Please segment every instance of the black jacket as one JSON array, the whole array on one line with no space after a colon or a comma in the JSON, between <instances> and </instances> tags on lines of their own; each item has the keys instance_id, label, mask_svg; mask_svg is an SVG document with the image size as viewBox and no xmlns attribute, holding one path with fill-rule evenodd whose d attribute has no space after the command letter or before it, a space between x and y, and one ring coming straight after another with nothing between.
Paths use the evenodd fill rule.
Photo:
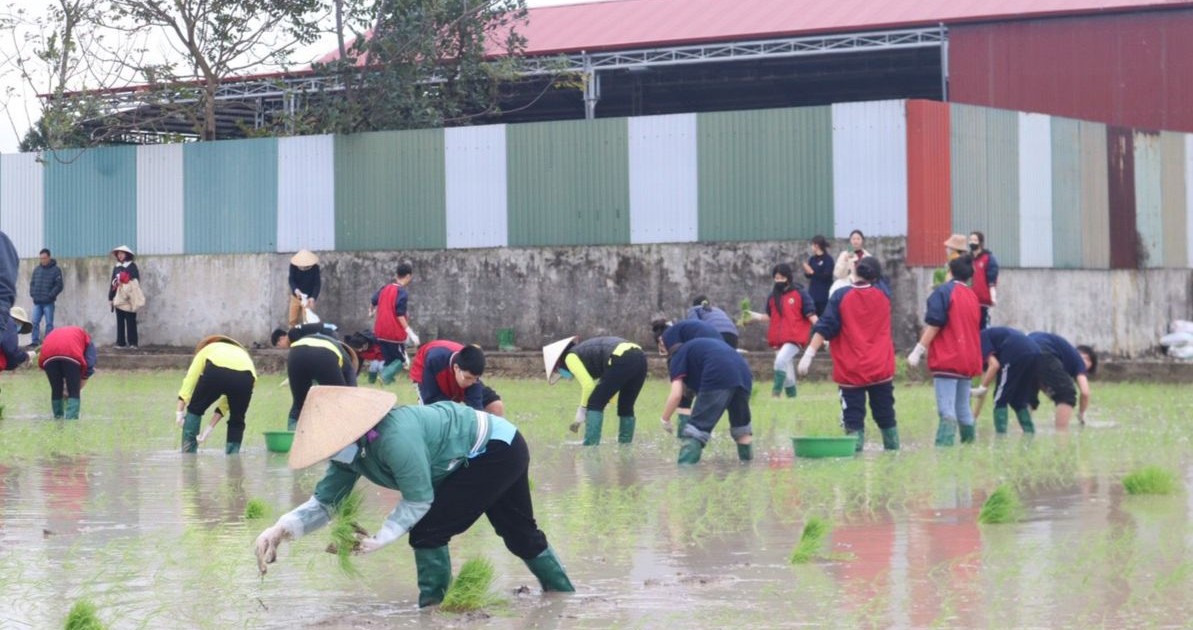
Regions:
<instances>
[{"instance_id":1,"label":"black jacket","mask_svg":"<svg viewBox=\"0 0 1193 630\"><path fill-rule=\"evenodd\" d=\"M11 241L5 233L0 230L0 313L7 314L14 303L19 262L19 257ZM7 322L7 318L0 317L0 332L2 332Z\"/></svg>"},{"instance_id":2,"label":"black jacket","mask_svg":"<svg viewBox=\"0 0 1193 630\"><path fill-rule=\"evenodd\" d=\"M290 265L289 270L289 281L290 295L294 295L295 288L307 296L314 299L318 299L321 287L321 282L320 269L318 265L314 265L309 269L303 270L294 265Z\"/></svg>"},{"instance_id":3,"label":"black jacket","mask_svg":"<svg viewBox=\"0 0 1193 630\"><path fill-rule=\"evenodd\" d=\"M601 378L611 359L613 352L619 344L627 342L620 337L605 336L587 339L571 347L566 354L574 354L579 358L593 379Z\"/></svg>"},{"instance_id":4,"label":"black jacket","mask_svg":"<svg viewBox=\"0 0 1193 630\"><path fill-rule=\"evenodd\" d=\"M64 286L62 271L54 259L50 259L49 264L44 266L40 264L36 265L32 273L29 292L34 304L43 305L52 304L63 290Z\"/></svg>"}]
</instances>

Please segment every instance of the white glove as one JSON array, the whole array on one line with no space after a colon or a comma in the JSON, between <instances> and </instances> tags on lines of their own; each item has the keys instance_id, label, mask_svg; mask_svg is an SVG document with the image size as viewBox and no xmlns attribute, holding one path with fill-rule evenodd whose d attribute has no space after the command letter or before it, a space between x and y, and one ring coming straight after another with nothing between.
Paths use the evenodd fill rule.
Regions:
<instances>
[{"instance_id":1,"label":"white glove","mask_svg":"<svg viewBox=\"0 0 1193 630\"><path fill-rule=\"evenodd\" d=\"M421 344L420 340L418 336L411 328L407 327L405 331L407 335L407 344L413 347L417 347Z\"/></svg>"},{"instance_id":2,"label":"white glove","mask_svg":"<svg viewBox=\"0 0 1193 630\"><path fill-rule=\"evenodd\" d=\"M404 533L399 527L392 522L387 520L382 526L375 536L360 538L359 545L355 550L355 554L365 554L373 552L391 543Z\"/></svg>"},{"instance_id":3,"label":"white glove","mask_svg":"<svg viewBox=\"0 0 1193 630\"><path fill-rule=\"evenodd\" d=\"M987 392L989 388L982 386L971 388L970 397L975 398L984 396Z\"/></svg>"},{"instance_id":4,"label":"white glove","mask_svg":"<svg viewBox=\"0 0 1193 630\"><path fill-rule=\"evenodd\" d=\"M996 287L989 287L991 302L992 307L997 305L997 294Z\"/></svg>"},{"instance_id":5,"label":"white glove","mask_svg":"<svg viewBox=\"0 0 1193 630\"><path fill-rule=\"evenodd\" d=\"M267 572L267 564L275 562L278 549L282 541L291 538L290 533L280 525L276 524L260 533L254 544L259 571L262 576Z\"/></svg>"},{"instance_id":6,"label":"white glove","mask_svg":"<svg viewBox=\"0 0 1193 630\"><path fill-rule=\"evenodd\" d=\"M210 434L214 426L215 425L208 425L200 434L196 439L198 443L203 443L207 438Z\"/></svg>"},{"instance_id":7,"label":"white glove","mask_svg":"<svg viewBox=\"0 0 1193 630\"><path fill-rule=\"evenodd\" d=\"M809 370L813 358L816 354L817 350L808 347L800 360L797 367L797 371L800 376L806 376Z\"/></svg>"},{"instance_id":8,"label":"white glove","mask_svg":"<svg viewBox=\"0 0 1193 630\"><path fill-rule=\"evenodd\" d=\"M574 433L578 432L580 426L584 424L586 417L586 408L583 406L579 406L577 410L573 423L570 425L569 430Z\"/></svg>"},{"instance_id":9,"label":"white glove","mask_svg":"<svg viewBox=\"0 0 1193 630\"><path fill-rule=\"evenodd\" d=\"M39 354L39 350L34 350L27 353L28 357L28 367L34 368L38 366Z\"/></svg>"},{"instance_id":10,"label":"white glove","mask_svg":"<svg viewBox=\"0 0 1193 630\"><path fill-rule=\"evenodd\" d=\"M765 320L767 316L761 313L752 311L748 311L750 321L761 321Z\"/></svg>"},{"instance_id":11,"label":"white glove","mask_svg":"<svg viewBox=\"0 0 1193 630\"><path fill-rule=\"evenodd\" d=\"M661 418L662 427L664 431L669 434L673 433L674 429L672 424L669 420L665 418Z\"/></svg>"},{"instance_id":12,"label":"white glove","mask_svg":"<svg viewBox=\"0 0 1193 630\"><path fill-rule=\"evenodd\" d=\"M908 364L912 367L917 367L927 350L921 343L917 343L915 347L908 356Z\"/></svg>"},{"instance_id":13,"label":"white glove","mask_svg":"<svg viewBox=\"0 0 1193 630\"><path fill-rule=\"evenodd\" d=\"M179 427L183 426L185 420L186 412L183 410L176 410L176 423Z\"/></svg>"}]
</instances>

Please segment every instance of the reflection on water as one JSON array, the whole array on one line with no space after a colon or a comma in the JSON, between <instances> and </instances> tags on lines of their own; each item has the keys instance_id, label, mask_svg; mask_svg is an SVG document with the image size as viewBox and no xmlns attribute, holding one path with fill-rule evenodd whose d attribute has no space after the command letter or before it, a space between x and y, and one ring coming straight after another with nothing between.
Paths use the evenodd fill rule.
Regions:
<instances>
[{"instance_id":1,"label":"reflection on water","mask_svg":"<svg viewBox=\"0 0 1193 630\"><path fill-rule=\"evenodd\" d=\"M404 540L376 555L357 559L362 578L342 576L333 557L322 552L327 533L316 533L284 549L280 563L260 580L250 550L251 540L282 511L306 499L322 471L291 472L282 456L251 450L230 459L213 450L190 458L166 451L139 455L54 458L0 468L0 627L58 626L75 599L90 598L111 627L424 627L480 624L514 628L657 627L673 624L700 627L746 622L765 627L830 626L963 627L1187 625L1193 617L1192 499L1186 496L1128 499L1117 482L1098 475L1081 476L1076 484L1023 489L1027 518L1016 526L977 526L977 514L990 486L930 465L905 503L887 504L882 498L893 464L879 452L851 464L791 461L790 452L763 453L754 465L741 466L726 452L693 469L676 470L669 456L671 443L585 449L566 444L537 445L531 475L538 517L580 589L578 595L540 597L533 579L484 522L452 543L454 565L479 554L493 561L507 604L472 618L417 612L413 560ZM827 504L835 526L824 561L792 567L787 560L807 516ZM367 486L365 527L375 527L397 499L394 493ZM836 470L864 476L862 498L851 498L830 483ZM262 498L275 510L263 520L245 522L244 507L251 498Z\"/></svg>"}]
</instances>

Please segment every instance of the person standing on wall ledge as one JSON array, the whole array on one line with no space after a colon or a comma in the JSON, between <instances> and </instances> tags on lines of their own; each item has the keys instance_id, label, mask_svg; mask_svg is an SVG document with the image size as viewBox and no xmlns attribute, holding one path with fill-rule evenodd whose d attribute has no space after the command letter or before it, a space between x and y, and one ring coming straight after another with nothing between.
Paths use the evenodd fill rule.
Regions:
<instances>
[{"instance_id":1,"label":"person standing on wall ledge","mask_svg":"<svg viewBox=\"0 0 1193 630\"><path fill-rule=\"evenodd\" d=\"M213 403L217 405L210 427L214 427L223 417L228 416L225 454L230 455L239 453L245 427L246 417L257 375L250 355L240 343L229 337L221 335L209 335L196 344L195 354L178 393L176 421L182 429L181 453L196 453L199 441L202 416Z\"/></svg>"},{"instance_id":2,"label":"person standing on wall ledge","mask_svg":"<svg viewBox=\"0 0 1193 630\"><path fill-rule=\"evenodd\" d=\"M411 328L408 317L408 302L409 298L407 288L413 279L413 267L408 261L398 264L394 281L379 289L371 298L372 312L374 316L374 334L380 347L385 364L380 373L380 381L386 385L392 384L396 376L408 362L406 345L417 346L421 343L418 336Z\"/></svg>"},{"instance_id":3,"label":"person standing on wall ledge","mask_svg":"<svg viewBox=\"0 0 1193 630\"><path fill-rule=\"evenodd\" d=\"M834 281L829 290L830 297L839 289L850 285L853 281L853 270L861 259L873 255L865 249L865 237L861 230L854 229L849 235L850 247L839 254L833 272Z\"/></svg>"},{"instance_id":4,"label":"person standing on wall ledge","mask_svg":"<svg viewBox=\"0 0 1193 630\"><path fill-rule=\"evenodd\" d=\"M570 429L576 433L581 425L585 425L583 446L599 445L605 409L614 395L618 396L617 408L619 419L618 442L624 444L632 443L636 423L635 404L647 376L647 359L641 347L622 338L610 336L596 337L577 343L578 337L573 336L543 347L544 366L549 383L554 384L559 378L574 379L580 384L580 404Z\"/></svg>"},{"instance_id":5,"label":"person standing on wall ledge","mask_svg":"<svg viewBox=\"0 0 1193 630\"><path fill-rule=\"evenodd\" d=\"M999 273L999 266L997 260L992 253L985 248L985 235L979 231L972 231L968 238L968 246L974 261L974 274L971 285L981 304L981 318L980 327L984 330L989 327L990 320L989 312L997 303L997 284Z\"/></svg>"},{"instance_id":6,"label":"person standing on wall ledge","mask_svg":"<svg viewBox=\"0 0 1193 630\"><path fill-rule=\"evenodd\" d=\"M817 234L811 241L812 254L803 265L804 274L809 280L808 292L815 304L815 310L817 317L821 316L827 304L830 292L830 288L833 282L834 262L828 251L828 243L825 237Z\"/></svg>"},{"instance_id":7,"label":"person standing on wall ledge","mask_svg":"<svg viewBox=\"0 0 1193 630\"><path fill-rule=\"evenodd\" d=\"M17 279L19 264L19 258L15 248L8 236L0 230L0 315L8 313L15 301ZM4 333L8 318L0 316L0 333Z\"/></svg>"},{"instance_id":8,"label":"person standing on wall ledge","mask_svg":"<svg viewBox=\"0 0 1193 630\"><path fill-rule=\"evenodd\" d=\"M98 356L90 335L84 329L74 326L65 326L48 332L38 356L38 364L43 370L50 384L52 413L55 419L78 419L81 405L81 391L95 371Z\"/></svg>"},{"instance_id":9,"label":"person standing on wall ledge","mask_svg":"<svg viewBox=\"0 0 1193 630\"><path fill-rule=\"evenodd\" d=\"M128 246L122 245L115 248L111 252L116 261L112 271L108 296L110 307L116 314L117 324L117 335L116 348L138 349L137 312L146 303L139 281L139 270L135 262L135 255Z\"/></svg>"},{"instance_id":10,"label":"person standing on wall ledge","mask_svg":"<svg viewBox=\"0 0 1193 630\"><path fill-rule=\"evenodd\" d=\"M42 339L47 336L54 328L55 301L64 288L63 275L61 269L51 255L50 249L43 249L39 253L39 263L34 269L31 276L29 292L33 303L31 348L39 346ZM45 321L44 333L42 333L41 324L43 317Z\"/></svg>"},{"instance_id":11,"label":"person standing on wall ledge","mask_svg":"<svg viewBox=\"0 0 1193 630\"><path fill-rule=\"evenodd\" d=\"M306 323L305 314L307 310L314 310L321 288L321 277L318 256L309 250L303 249L296 253L290 260L288 279L289 290L288 326L293 327Z\"/></svg>"}]
</instances>

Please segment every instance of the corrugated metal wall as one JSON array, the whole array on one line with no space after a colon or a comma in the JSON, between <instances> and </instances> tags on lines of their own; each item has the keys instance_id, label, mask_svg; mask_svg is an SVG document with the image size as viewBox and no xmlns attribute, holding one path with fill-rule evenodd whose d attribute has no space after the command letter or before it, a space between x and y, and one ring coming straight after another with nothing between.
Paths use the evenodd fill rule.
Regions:
<instances>
[{"instance_id":1,"label":"corrugated metal wall","mask_svg":"<svg viewBox=\"0 0 1193 630\"><path fill-rule=\"evenodd\" d=\"M846 239L855 228L869 236L905 235L908 229L907 158L907 135L905 105L903 101L882 101L878 102L835 104L831 106L832 125L833 195L834 236Z\"/></svg>"},{"instance_id":2,"label":"corrugated metal wall","mask_svg":"<svg viewBox=\"0 0 1193 630\"><path fill-rule=\"evenodd\" d=\"M43 176L44 170L37 153L0 155L0 228L9 236L21 258L36 257L44 244L44 197Z\"/></svg>"},{"instance_id":3,"label":"corrugated metal wall","mask_svg":"<svg viewBox=\"0 0 1193 630\"><path fill-rule=\"evenodd\" d=\"M951 203L950 108L947 103L913 100L906 103L907 129L908 216L907 259L908 265L938 265L944 262L945 256L942 244L952 232Z\"/></svg>"},{"instance_id":4,"label":"corrugated metal wall","mask_svg":"<svg viewBox=\"0 0 1193 630\"><path fill-rule=\"evenodd\" d=\"M794 109L699 114L699 236L701 241L724 241L802 239L833 232L833 197L831 108L826 106Z\"/></svg>"},{"instance_id":5,"label":"corrugated metal wall","mask_svg":"<svg viewBox=\"0 0 1193 630\"><path fill-rule=\"evenodd\" d=\"M604 119L591 121L570 121L511 126L507 131L509 215L509 241L512 246L540 245L626 244L630 242L628 138L627 119Z\"/></svg>"},{"instance_id":6,"label":"corrugated metal wall","mask_svg":"<svg viewBox=\"0 0 1193 630\"><path fill-rule=\"evenodd\" d=\"M1080 140L1081 193L1079 203L1081 214L1082 268L1110 268L1110 204L1108 162L1107 129L1104 124L1081 121L1078 128Z\"/></svg>"},{"instance_id":7,"label":"corrugated metal wall","mask_svg":"<svg viewBox=\"0 0 1193 630\"><path fill-rule=\"evenodd\" d=\"M46 246L62 257L78 257L103 255L122 243L136 251L136 213L137 163L135 147L128 146L57 152L44 163Z\"/></svg>"},{"instance_id":8,"label":"corrugated metal wall","mask_svg":"<svg viewBox=\"0 0 1193 630\"><path fill-rule=\"evenodd\" d=\"M189 144L183 148L185 221L184 238L185 252L210 254L264 252L276 251L277 223L278 140L273 138Z\"/></svg>"},{"instance_id":9,"label":"corrugated metal wall","mask_svg":"<svg viewBox=\"0 0 1193 630\"><path fill-rule=\"evenodd\" d=\"M301 249L318 250L333 250L335 246L334 138L331 134L305 137L279 138L277 144L277 229L276 246L278 252L289 252Z\"/></svg>"},{"instance_id":10,"label":"corrugated metal wall","mask_svg":"<svg viewBox=\"0 0 1193 630\"><path fill-rule=\"evenodd\" d=\"M951 120L951 138L953 231L963 234L981 230L985 235L987 248L995 254L1002 266L1018 267L1020 238L1019 221L1018 114L1013 112L962 105L952 105Z\"/></svg>"},{"instance_id":11,"label":"corrugated metal wall","mask_svg":"<svg viewBox=\"0 0 1193 630\"><path fill-rule=\"evenodd\" d=\"M1051 118L1043 115L1020 113L1018 124L1018 162L1020 242L1020 267L1052 267L1054 263L1053 248L1053 182Z\"/></svg>"},{"instance_id":12,"label":"corrugated metal wall","mask_svg":"<svg viewBox=\"0 0 1193 630\"><path fill-rule=\"evenodd\" d=\"M1134 168L1136 223L1136 229L1139 235L1140 259L1143 267L1162 267L1164 260L1163 243L1163 221L1162 160L1159 133L1154 132L1136 131L1133 137Z\"/></svg>"},{"instance_id":13,"label":"corrugated metal wall","mask_svg":"<svg viewBox=\"0 0 1193 630\"><path fill-rule=\"evenodd\" d=\"M1185 145L1186 223L1185 241L1188 251L1187 265L1193 268L1193 134L1185 136Z\"/></svg>"},{"instance_id":14,"label":"corrugated metal wall","mask_svg":"<svg viewBox=\"0 0 1193 630\"><path fill-rule=\"evenodd\" d=\"M695 242L698 238L698 134L696 113L630 118L628 127L630 214L630 235L632 243Z\"/></svg>"},{"instance_id":15,"label":"corrugated metal wall","mask_svg":"<svg viewBox=\"0 0 1193 630\"><path fill-rule=\"evenodd\" d=\"M137 148L136 233L136 253L141 254L181 254L185 252L184 229L185 218L184 184L185 176L183 144L143 146Z\"/></svg>"},{"instance_id":16,"label":"corrugated metal wall","mask_svg":"<svg viewBox=\"0 0 1193 630\"><path fill-rule=\"evenodd\" d=\"M454 128L445 130L445 165L446 247L453 248L502 247L508 245L508 230L506 146L506 128L503 124L494 126Z\"/></svg>"},{"instance_id":17,"label":"corrugated metal wall","mask_svg":"<svg viewBox=\"0 0 1193 630\"><path fill-rule=\"evenodd\" d=\"M1081 124L1077 120L1057 118L1051 121L1050 129L1052 236L1053 266L1060 268L1080 268L1084 265L1083 228L1083 158Z\"/></svg>"},{"instance_id":18,"label":"corrugated metal wall","mask_svg":"<svg viewBox=\"0 0 1193 630\"><path fill-rule=\"evenodd\" d=\"M1186 264L1188 253L1188 243L1185 238L1187 227L1187 212L1186 199L1188 183L1185 179L1186 154L1185 149L1186 135L1181 133L1164 132L1160 135L1162 168L1161 178L1163 259L1162 266L1172 268L1183 268Z\"/></svg>"},{"instance_id":19,"label":"corrugated metal wall","mask_svg":"<svg viewBox=\"0 0 1193 630\"><path fill-rule=\"evenodd\" d=\"M1132 131L1126 128L1111 126L1107 128L1107 161L1109 204L1110 268L1125 269L1136 268L1142 263L1140 247L1141 240L1136 224L1134 154L1134 139Z\"/></svg>"}]
</instances>

